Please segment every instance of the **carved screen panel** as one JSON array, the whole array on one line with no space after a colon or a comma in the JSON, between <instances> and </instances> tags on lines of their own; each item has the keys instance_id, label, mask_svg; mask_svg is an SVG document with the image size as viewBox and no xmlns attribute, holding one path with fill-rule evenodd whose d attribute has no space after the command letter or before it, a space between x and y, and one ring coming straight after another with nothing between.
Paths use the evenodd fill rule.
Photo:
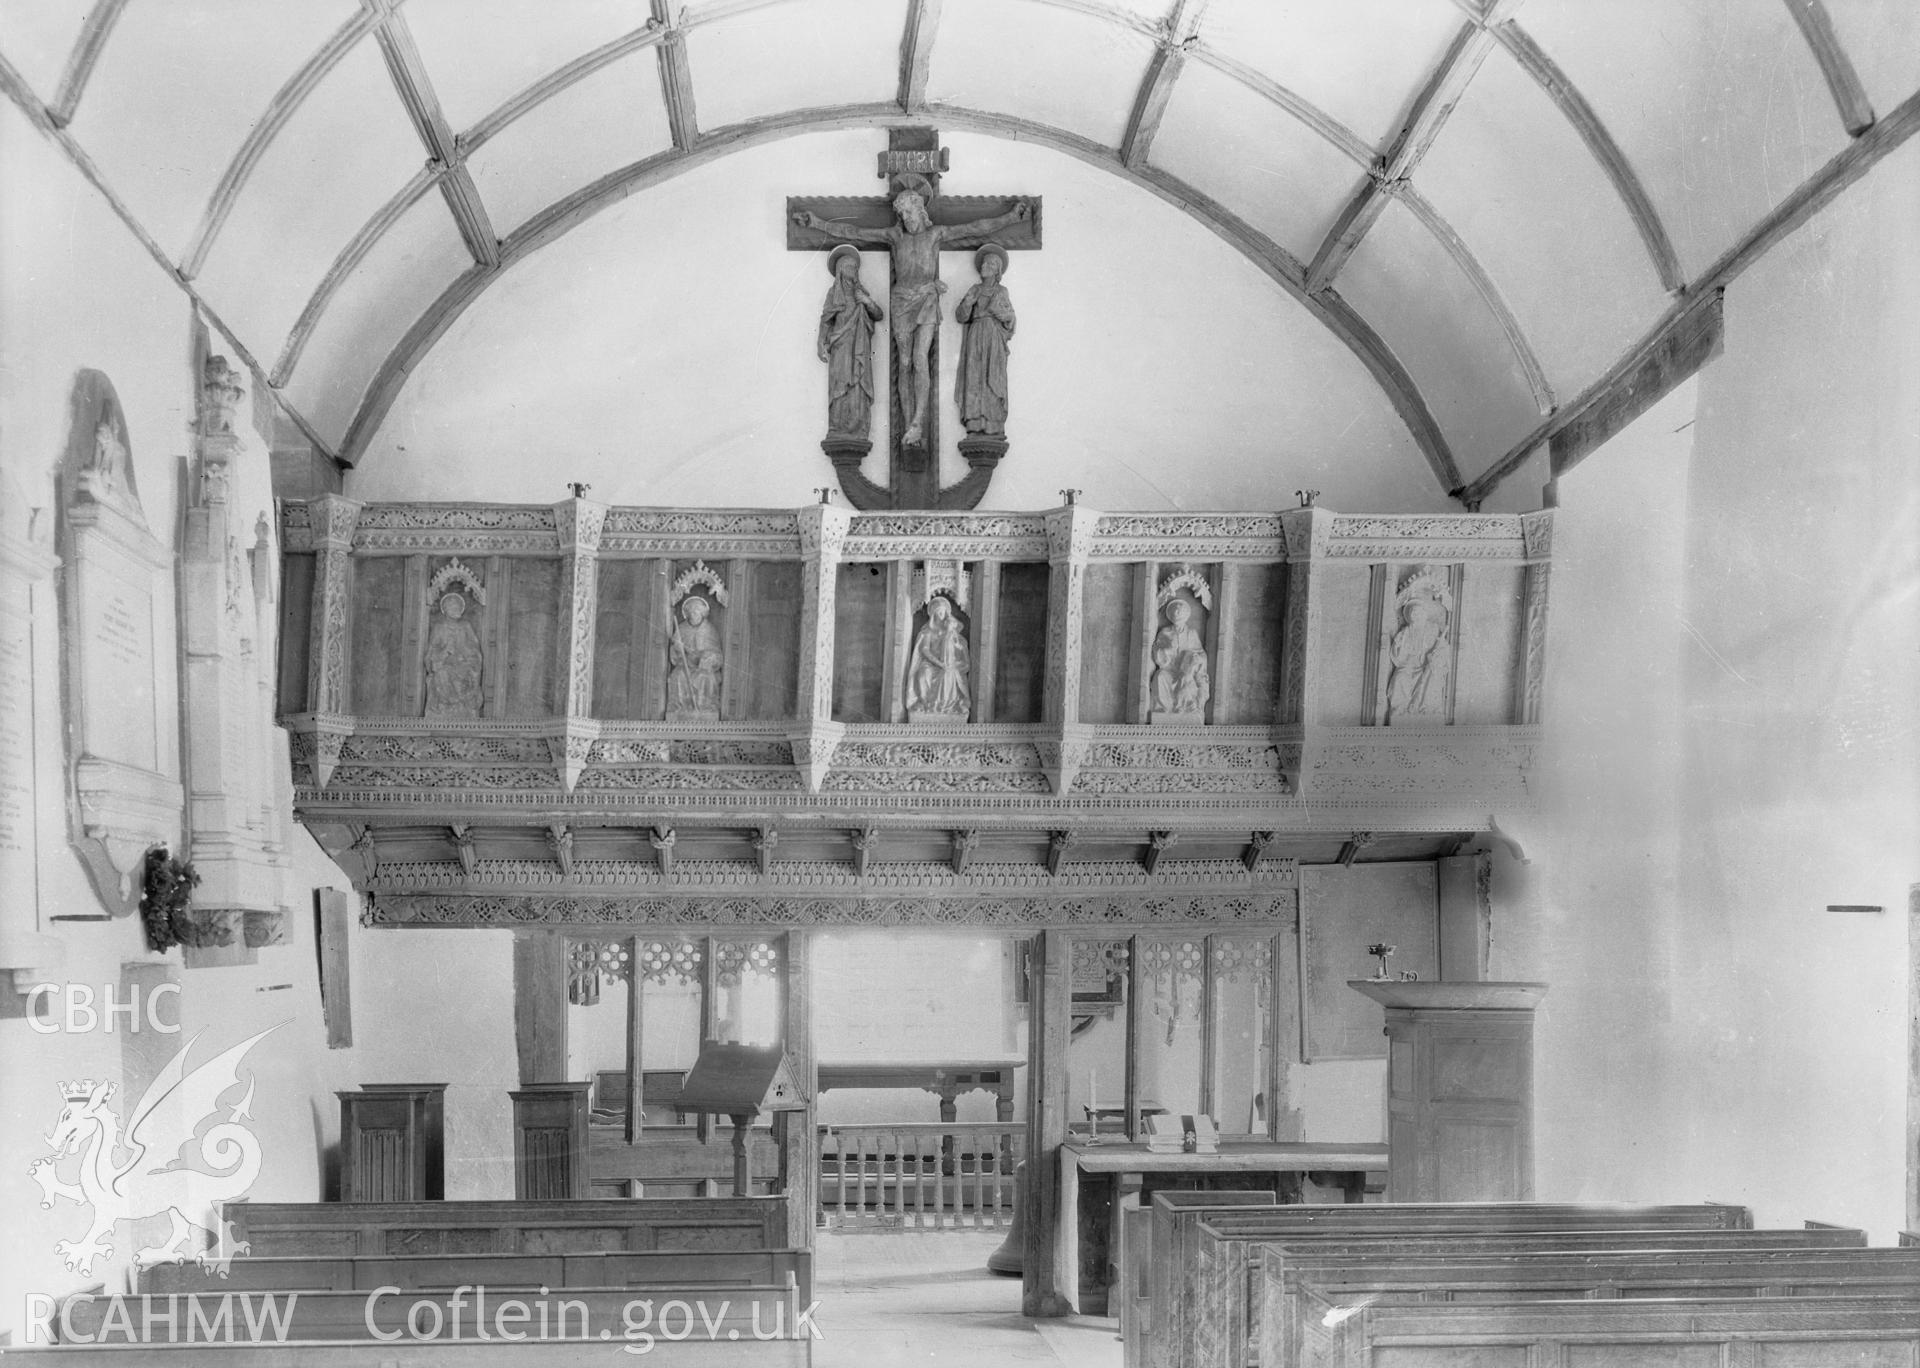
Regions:
<instances>
[{"instance_id":1,"label":"carved screen panel","mask_svg":"<svg viewBox=\"0 0 1920 1368\"><path fill-rule=\"evenodd\" d=\"M754 562L748 587L750 629L747 642L745 705L748 720L780 720L794 717L796 711L803 589L802 568L799 562Z\"/></svg>"},{"instance_id":2,"label":"carved screen panel","mask_svg":"<svg viewBox=\"0 0 1920 1368\"><path fill-rule=\"evenodd\" d=\"M353 567L352 645L351 649L352 711L359 715L397 716L407 713L409 652L404 647L406 559L389 556L358 559Z\"/></svg>"},{"instance_id":3,"label":"carved screen panel","mask_svg":"<svg viewBox=\"0 0 1920 1368\"><path fill-rule=\"evenodd\" d=\"M1136 1064L1140 1105L1144 1115L1157 1107L1178 1115L1204 1111L1201 1082L1204 1070L1206 937L1196 935L1179 937L1142 936L1136 939L1138 998L1134 1007Z\"/></svg>"},{"instance_id":4,"label":"carved screen panel","mask_svg":"<svg viewBox=\"0 0 1920 1368\"><path fill-rule=\"evenodd\" d=\"M308 711L307 697L313 588L316 559L312 553L288 553L283 557L279 612L280 619L277 711L283 715Z\"/></svg>"},{"instance_id":5,"label":"carved screen panel","mask_svg":"<svg viewBox=\"0 0 1920 1368\"><path fill-rule=\"evenodd\" d=\"M1050 567L1044 563L1009 562L1001 565L993 718L1000 722L1037 722L1042 720L1045 666L1045 640Z\"/></svg>"},{"instance_id":6,"label":"carved screen panel","mask_svg":"<svg viewBox=\"0 0 1920 1368\"><path fill-rule=\"evenodd\" d=\"M1091 1128L1090 1110L1098 1107L1100 1130L1118 1135L1125 1123L1124 1107L1129 1059L1128 968L1132 946L1127 938L1074 937L1070 944L1073 1007L1067 1056L1069 1129L1079 1133Z\"/></svg>"},{"instance_id":7,"label":"carved screen panel","mask_svg":"<svg viewBox=\"0 0 1920 1368\"><path fill-rule=\"evenodd\" d=\"M1266 724L1276 720L1282 651L1282 625L1285 607L1285 564L1245 564L1229 570L1235 580L1230 619L1224 625L1230 656L1225 697L1215 699L1214 721L1228 724Z\"/></svg>"},{"instance_id":8,"label":"carved screen panel","mask_svg":"<svg viewBox=\"0 0 1920 1368\"><path fill-rule=\"evenodd\" d=\"M510 562L510 588L506 639L501 648L505 653L506 677L502 715L510 717L549 717L559 712L559 691L556 685L557 630L563 616L560 610L561 565L557 559L517 558Z\"/></svg>"},{"instance_id":9,"label":"carved screen panel","mask_svg":"<svg viewBox=\"0 0 1920 1368\"><path fill-rule=\"evenodd\" d=\"M656 600L664 597L661 583L667 575L663 562L653 559L604 559L599 564L593 684L593 716L611 719L657 720L663 715L662 668L648 660L649 647L659 640L661 631L654 622Z\"/></svg>"},{"instance_id":10,"label":"carved screen panel","mask_svg":"<svg viewBox=\"0 0 1920 1368\"><path fill-rule=\"evenodd\" d=\"M884 665L889 576L885 564L856 562L839 565L835 609L833 719L844 723L888 722Z\"/></svg>"},{"instance_id":11,"label":"carved screen panel","mask_svg":"<svg viewBox=\"0 0 1920 1368\"><path fill-rule=\"evenodd\" d=\"M1135 657L1138 646L1134 626L1135 566L1128 564L1097 564L1089 566L1084 577L1083 644L1080 708L1080 721L1095 724L1133 723L1137 720L1134 699Z\"/></svg>"},{"instance_id":12,"label":"carved screen panel","mask_svg":"<svg viewBox=\"0 0 1920 1368\"><path fill-rule=\"evenodd\" d=\"M1274 947L1272 936L1215 935L1209 939L1209 992L1212 1038L1211 1108L1221 1134L1267 1134L1267 1100L1273 1043L1272 998Z\"/></svg>"}]
</instances>

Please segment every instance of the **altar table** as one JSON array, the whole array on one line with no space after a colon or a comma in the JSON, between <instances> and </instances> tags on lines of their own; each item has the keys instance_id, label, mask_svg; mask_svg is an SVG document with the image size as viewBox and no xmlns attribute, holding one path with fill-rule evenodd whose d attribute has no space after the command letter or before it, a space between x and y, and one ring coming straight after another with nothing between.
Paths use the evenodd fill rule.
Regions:
<instances>
[{"instance_id":1,"label":"altar table","mask_svg":"<svg viewBox=\"0 0 1920 1368\"><path fill-rule=\"evenodd\" d=\"M1341 1174L1348 1201L1360 1201L1367 1174L1386 1172L1388 1147L1380 1143L1292 1143L1222 1136L1216 1153L1150 1152L1145 1142L1070 1140L1060 1149L1060 1217L1055 1234L1059 1289L1077 1313L1104 1314L1108 1280L1106 1268L1087 1268L1088 1280L1083 1286L1081 1250L1083 1242L1096 1250L1118 1251L1120 1222L1129 1198L1139 1195L1148 1180L1321 1173ZM1083 1176L1112 1183L1111 1207L1104 1224L1095 1217L1084 1223L1080 1209Z\"/></svg>"}]
</instances>

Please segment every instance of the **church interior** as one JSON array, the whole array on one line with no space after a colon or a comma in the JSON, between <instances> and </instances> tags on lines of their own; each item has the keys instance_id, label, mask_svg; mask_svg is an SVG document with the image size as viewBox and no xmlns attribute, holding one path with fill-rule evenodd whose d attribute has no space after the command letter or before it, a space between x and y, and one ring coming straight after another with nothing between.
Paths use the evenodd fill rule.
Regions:
<instances>
[{"instance_id":1,"label":"church interior","mask_svg":"<svg viewBox=\"0 0 1920 1368\"><path fill-rule=\"evenodd\" d=\"M1595 1301L1497 1316L1422 1263L1387 1293L1284 1242L1403 1234L1461 1280L1600 1249L1657 1287L1633 1332L1692 1350L1776 1344L1775 1282L1806 1293L1794 1364L1878 1362L1809 1338L1822 1317L1919 1352L1920 1064L1920 139L1920 7L1873 0L0 0L0 1213L0 1346L77 1362L186 1362L117 1298L297 1288L303 1307L262 1364L587 1363L634 1306L728 1288L721 1321L650 1322L652 1351L707 1364L1034 1361L1094 1365L1541 1362L1549 1347L1617 1345ZM533 1286L575 1291L581 1327L475 1346ZM847 1298L890 1275L927 1286L877 1313ZM1805 1277L1750 1271L1759 1238Z\"/></svg>"}]
</instances>

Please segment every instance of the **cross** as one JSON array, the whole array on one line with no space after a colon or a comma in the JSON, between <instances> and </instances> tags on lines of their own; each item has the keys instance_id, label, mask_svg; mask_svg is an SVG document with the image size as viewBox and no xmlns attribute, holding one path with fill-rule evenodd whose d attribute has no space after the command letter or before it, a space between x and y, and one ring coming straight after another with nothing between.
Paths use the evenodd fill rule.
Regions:
<instances>
[{"instance_id":1,"label":"cross","mask_svg":"<svg viewBox=\"0 0 1920 1368\"><path fill-rule=\"evenodd\" d=\"M977 505L1006 446L1004 437L969 437L960 443L971 472L960 483L943 490L939 483L938 323L951 316L953 305L931 284L938 279L940 252L976 249L989 240L1011 251L1041 247L1039 198L940 196L939 175L948 169L948 153L931 127L890 129L889 146L879 157L879 176L889 182L885 197L790 197L787 201L787 249L822 252L843 244L891 254L892 277L887 297L891 407L888 487L862 476L858 466L872 445L863 438L830 433L823 445L849 501L857 508L970 508ZM916 229L901 215L902 194L919 196L928 223Z\"/></svg>"}]
</instances>

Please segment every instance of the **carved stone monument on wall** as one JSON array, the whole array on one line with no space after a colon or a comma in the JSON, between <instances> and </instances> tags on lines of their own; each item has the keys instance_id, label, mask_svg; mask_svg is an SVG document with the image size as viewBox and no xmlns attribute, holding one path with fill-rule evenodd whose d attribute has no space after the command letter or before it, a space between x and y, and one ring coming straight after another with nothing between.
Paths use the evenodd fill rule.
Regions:
<instances>
[{"instance_id":1,"label":"carved stone monument on wall","mask_svg":"<svg viewBox=\"0 0 1920 1368\"><path fill-rule=\"evenodd\" d=\"M290 864L286 841L280 735L273 724L273 651L276 624L271 535L261 508L247 512L240 507L240 466L253 459L265 470L266 449L234 415L246 392L239 373L218 355L209 355L203 367L180 561L183 686L187 713L188 849L199 878L191 914L197 936L188 942L190 962L227 962L252 948L284 938ZM206 957L221 946L233 952L228 958Z\"/></svg>"},{"instance_id":2,"label":"carved stone monument on wall","mask_svg":"<svg viewBox=\"0 0 1920 1368\"><path fill-rule=\"evenodd\" d=\"M72 429L59 474L60 521L59 540L67 733L70 837L100 898L115 915L129 915L137 905L145 853L154 844L176 846L180 836L182 805L172 552L151 533L136 487L125 418L112 385L102 373L88 370L76 378Z\"/></svg>"},{"instance_id":3,"label":"carved stone monument on wall","mask_svg":"<svg viewBox=\"0 0 1920 1368\"><path fill-rule=\"evenodd\" d=\"M36 629L36 617L49 597L49 583L56 564L52 551L51 519L46 508L31 508L27 495L5 471L0 469L0 890L0 974L12 977L0 980L0 1016L12 1015L19 994L52 975L66 953L60 941L41 930L37 862L40 780L34 718L40 641L52 638Z\"/></svg>"}]
</instances>

